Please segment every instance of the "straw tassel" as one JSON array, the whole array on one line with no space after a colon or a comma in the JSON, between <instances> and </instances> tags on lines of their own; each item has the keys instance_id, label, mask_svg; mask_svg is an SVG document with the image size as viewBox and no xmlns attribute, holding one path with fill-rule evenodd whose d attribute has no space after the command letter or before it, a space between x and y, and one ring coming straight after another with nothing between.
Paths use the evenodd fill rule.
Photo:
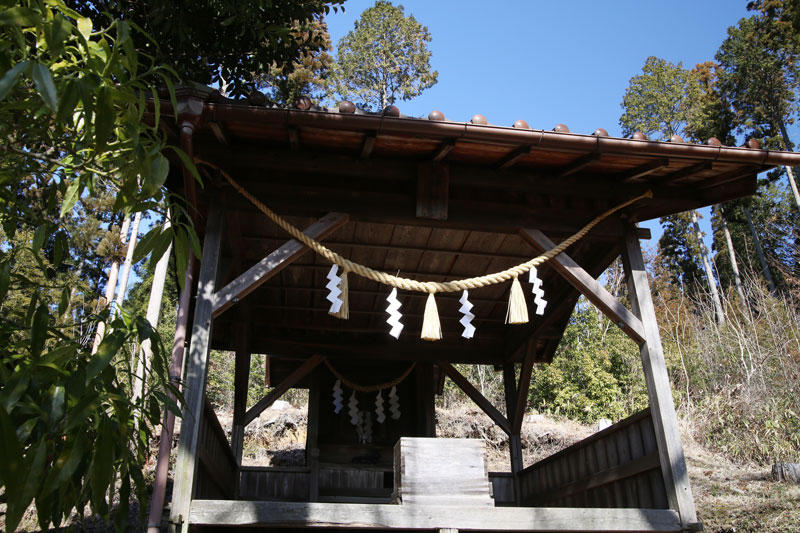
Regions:
<instances>
[{"instance_id":1,"label":"straw tassel","mask_svg":"<svg viewBox=\"0 0 800 533\"><path fill-rule=\"evenodd\" d=\"M429 293L425 307L421 338L424 340L433 341L440 340L442 336L440 322L435 298L433 293Z\"/></svg>"},{"instance_id":2,"label":"straw tassel","mask_svg":"<svg viewBox=\"0 0 800 533\"><path fill-rule=\"evenodd\" d=\"M527 305L521 285L516 275L513 280L510 292L509 300L506 319L506 324L521 324L529 322Z\"/></svg>"},{"instance_id":3,"label":"straw tassel","mask_svg":"<svg viewBox=\"0 0 800 533\"><path fill-rule=\"evenodd\" d=\"M349 309L348 270L344 268L339 284L339 288L341 292L339 297L342 303L338 311L329 314L340 319L349 319Z\"/></svg>"}]
</instances>

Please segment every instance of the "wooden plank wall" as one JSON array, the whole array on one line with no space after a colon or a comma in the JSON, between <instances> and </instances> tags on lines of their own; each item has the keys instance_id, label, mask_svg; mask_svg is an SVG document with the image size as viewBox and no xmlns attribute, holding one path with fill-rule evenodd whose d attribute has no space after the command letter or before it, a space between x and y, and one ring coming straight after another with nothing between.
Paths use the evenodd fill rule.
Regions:
<instances>
[{"instance_id":1,"label":"wooden plank wall","mask_svg":"<svg viewBox=\"0 0 800 533\"><path fill-rule=\"evenodd\" d=\"M239 477L239 499L259 501L310 501L311 468L306 467L241 467ZM320 501L350 501L356 499L373 499L389 501L391 486L387 487L387 480L391 482L391 472L376 468L362 468L339 465L321 465L318 470L319 479L318 488Z\"/></svg>"},{"instance_id":2,"label":"wooden plank wall","mask_svg":"<svg viewBox=\"0 0 800 533\"><path fill-rule=\"evenodd\" d=\"M203 415L199 428L198 449L198 472L195 489L195 499L233 499L236 493L237 473L237 462L228 441L227 437L216 416L210 404L205 400Z\"/></svg>"},{"instance_id":3,"label":"wooden plank wall","mask_svg":"<svg viewBox=\"0 0 800 533\"><path fill-rule=\"evenodd\" d=\"M240 467L239 499L259 501L309 501L310 476L310 469L305 467Z\"/></svg>"},{"instance_id":4,"label":"wooden plank wall","mask_svg":"<svg viewBox=\"0 0 800 533\"><path fill-rule=\"evenodd\" d=\"M646 409L555 454L521 471L519 477L522 506L639 508L666 509L668 505L664 482L660 467L656 442L650 410Z\"/></svg>"}]
</instances>

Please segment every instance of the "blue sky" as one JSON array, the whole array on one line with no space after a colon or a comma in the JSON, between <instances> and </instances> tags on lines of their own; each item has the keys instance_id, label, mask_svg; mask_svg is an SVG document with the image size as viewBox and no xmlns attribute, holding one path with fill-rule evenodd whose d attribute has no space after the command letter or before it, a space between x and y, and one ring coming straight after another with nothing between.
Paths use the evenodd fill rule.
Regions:
<instances>
[{"instance_id":1,"label":"blue sky","mask_svg":"<svg viewBox=\"0 0 800 533\"><path fill-rule=\"evenodd\" d=\"M744 0L644 1L523 1L493 2L469 0L406 1L393 3L403 5L407 14L413 14L431 33L432 64L439 74L438 83L415 100L396 103L403 114L424 117L433 109L441 110L450 120L467 121L476 113L483 114L493 124L509 126L518 118L526 119L533 128L550 130L558 123L565 123L573 132L590 133L601 126L613 136L620 136L620 103L630 78L639 73L647 57L653 55L688 67L713 58L729 27L748 15ZM347 0L344 13L331 14L327 20L334 48L364 10L374 4L374 0ZM706 234L710 234L709 213L704 209L702 225ZM654 230L654 237L661 233L656 222L644 224Z\"/></svg>"}]
</instances>

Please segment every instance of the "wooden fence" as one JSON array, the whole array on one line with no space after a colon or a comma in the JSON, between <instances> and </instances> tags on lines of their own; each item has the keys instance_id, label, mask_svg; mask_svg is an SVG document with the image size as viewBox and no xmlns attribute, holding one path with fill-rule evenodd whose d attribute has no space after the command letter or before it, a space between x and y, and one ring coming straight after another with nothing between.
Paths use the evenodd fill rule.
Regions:
<instances>
[{"instance_id":1,"label":"wooden fence","mask_svg":"<svg viewBox=\"0 0 800 533\"><path fill-rule=\"evenodd\" d=\"M237 462L231 448L226 435L210 404L206 400L200 425L197 450L198 456L198 475L196 479L195 499L233 499L236 494L237 472Z\"/></svg>"},{"instance_id":2,"label":"wooden fence","mask_svg":"<svg viewBox=\"0 0 800 533\"><path fill-rule=\"evenodd\" d=\"M522 506L559 507L596 507L668 509L665 486L661 472L655 435L649 409L646 409L559 452L521 471L519 475L519 482Z\"/></svg>"}]
</instances>

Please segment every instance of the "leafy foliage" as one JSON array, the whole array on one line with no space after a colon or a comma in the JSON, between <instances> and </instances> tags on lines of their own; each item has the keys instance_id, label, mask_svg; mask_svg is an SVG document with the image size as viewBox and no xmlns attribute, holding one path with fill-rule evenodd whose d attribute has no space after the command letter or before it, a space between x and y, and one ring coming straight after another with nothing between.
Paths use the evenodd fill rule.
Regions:
<instances>
[{"instance_id":1,"label":"leafy foliage","mask_svg":"<svg viewBox=\"0 0 800 533\"><path fill-rule=\"evenodd\" d=\"M320 43L320 48L303 52L300 57L289 65L279 65L275 62L261 77L259 85L266 89L268 97L280 104L291 104L297 101L300 97L305 96L315 99L323 97L334 60L329 52L332 47L326 23L322 21L314 21L308 26L307 32L315 33ZM294 27L293 31L300 32L299 27Z\"/></svg>"},{"instance_id":2,"label":"leafy foliage","mask_svg":"<svg viewBox=\"0 0 800 533\"><path fill-rule=\"evenodd\" d=\"M534 373L529 396L529 404L539 410L585 422L606 418L616 420L647 406L647 397L637 349L622 331L605 318L600 318L597 311L583 303L574 312L551 364L539 366Z\"/></svg>"},{"instance_id":3,"label":"leafy foliage","mask_svg":"<svg viewBox=\"0 0 800 533\"><path fill-rule=\"evenodd\" d=\"M35 500L41 528L58 523L75 507L81 513L85 504L104 517L110 516L107 495L119 489L120 503L116 526L124 530L128 497L133 491L143 498L146 489L141 472L153 426L160 421L163 406L177 407L166 395L173 391L161 342L145 320L123 313L109 324L110 329L95 355L89 343L97 323L109 317L93 307L98 284L86 283L102 269L103 257L94 252L105 225L114 224L114 216L99 213L155 210L167 199L173 211L174 230L154 233L138 252L162 255L171 239L188 250L194 238L184 209L163 190L169 166L164 150L179 151L166 145L159 131L159 109L148 109L146 97L155 94L154 86L166 86L170 94L173 74L136 49L136 42L144 38L127 20L110 20L102 27L60 3L31 0L0 7L0 148L0 223L4 232L0 253L0 383L0 435L0 480L7 503L6 528L13 531L30 501ZM152 340L153 360L145 371L151 385L136 403L129 400L133 355L144 338ZM143 121L144 113L151 112L149 125Z\"/></svg>"},{"instance_id":4,"label":"leafy foliage","mask_svg":"<svg viewBox=\"0 0 800 533\"><path fill-rule=\"evenodd\" d=\"M431 37L427 27L423 26L411 15L405 17L403 8L385 0L378 0L375 5L362 13L354 28L339 41L331 92L356 101L369 108L382 109L399 99L408 100L417 96L437 82L438 72L430 68L431 53L428 48Z\"/></svg>"},{"instance_id":5,"label":"leafy foliage","mask_svg":"<svg viewBox=\"0 0 800 533\"><path fill-rule=\"evenodd\" d=\"M735 112L735 119L741 130L754 132L756 137L766 138L767 145L790 149L792 145L786 133L785 124L790 124L794 115L797 111L799 52L791 32L785 32L786 28L765 17L756 15L740 20L737 26L729 28L727 37L715 57L720 65L720 89L731 103Z\"/></svg>"},{"instance_id":6,"label":"leafy foliage","mask_svg":"<svg viewBox=\"0 0 800 533\"><path fill-rule=\"evenodd\" d=\"M649 137L654 137L658 140L667 140L674 135L682 135L694 112L694 102L700 95L700 87L694 74L680 65L676 65L663 59L652 56L647 58L642 69L642 74L632 77L624 95L622 105L624 112L620 119L623 135L630 136L636 131L640 131Z\"/></svg>"},{"instance_id":7,"label":"leafy foliage","mask_svg":"<svg viewBox=\"0 0 800 533\"><path fill-rule=\"evenodd\" d=\"M181 79L202 84L226 87L226 93L234 98L246 95L255 90L260 75L277 67L284 75L291 72L299 58L326 48L324 34L311 30L332 8L336 10L345 0L291 0L223 1L205 0L188 2L102 0L93 2L73 2L73 7L92 19L98 26L106 23L106 14L129 22L143 29L145 33L133 35L135 48L152 56L156 63L171 66Z\"/></svg>"}]
</instances>

